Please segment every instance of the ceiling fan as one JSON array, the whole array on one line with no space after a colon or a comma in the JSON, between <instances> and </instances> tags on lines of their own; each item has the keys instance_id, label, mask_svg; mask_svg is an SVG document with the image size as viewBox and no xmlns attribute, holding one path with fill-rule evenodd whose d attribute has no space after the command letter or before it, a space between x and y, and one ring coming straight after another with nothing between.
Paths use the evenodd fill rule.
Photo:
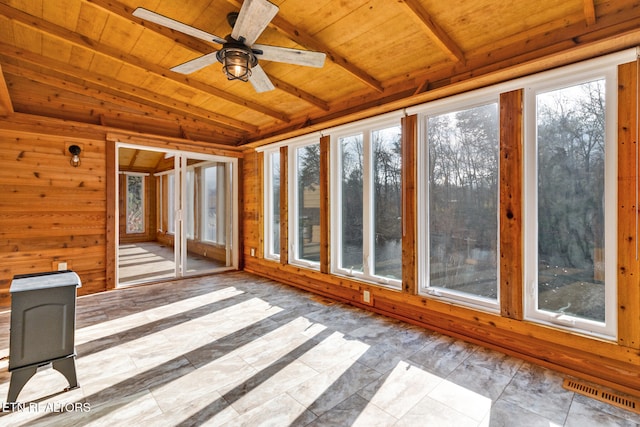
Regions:
<instances>
[{"instance_id":1,"label":"ceiling fan","mask_svg":"<svg viewBox=\"0 0 640 427\"><path fill-rule=\"evenodd\" d=\"M227 20L232 29L231 35L222 38L146 9L139 7L134 10L133 15L139 18L144 19L197 38L222 45L221 49L186 62L171 68L171 71L183 74L190 74L216 62L222 63L224 72L229 80L238 80L251 82L255 90L260 93L274 89L274 85L258 63L260 59L319 68L323 66L326 54L320 52L310 51L274 46L255 44L256 40L279 11L279 7L266 0L245 0L239 12L232 12L227 15Z\"/></svg>"}]
</instances>

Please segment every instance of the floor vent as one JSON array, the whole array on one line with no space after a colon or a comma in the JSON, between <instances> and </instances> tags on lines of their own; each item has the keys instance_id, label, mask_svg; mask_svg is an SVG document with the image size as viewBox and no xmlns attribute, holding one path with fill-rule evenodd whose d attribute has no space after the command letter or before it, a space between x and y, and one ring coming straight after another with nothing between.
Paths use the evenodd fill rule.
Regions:
<instances>
[{"instance_id":1,"label":"floor vent","mask_svg":"<svg viewBox=\"0 0 640 427\"><path fill-rule=\"evenodd\" d=\"M597 386L585 383L572 379L564 379L563 387L568 390L575 392L615 406L624 409L640 414L640 401L633 397L617 392L605 390Z\"/></svg>"}]
</instances>

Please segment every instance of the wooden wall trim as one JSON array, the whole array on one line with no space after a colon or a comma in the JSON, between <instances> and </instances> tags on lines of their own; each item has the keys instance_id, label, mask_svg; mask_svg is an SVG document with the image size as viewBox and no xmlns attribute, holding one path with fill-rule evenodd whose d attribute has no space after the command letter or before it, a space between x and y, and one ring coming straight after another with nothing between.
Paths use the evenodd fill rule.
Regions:
<instances>
[{"instance_id":1,"label":"wooden wall trim","mask_svg":"<svg viewBox=\"0 0 640 427\"><path fill-rule=\"evenodd\" d=\"M245 181L245 158L239 158L237 165L237 178L238 182L232 182L232 185L237 185L238 209L238 213L232 212L232 215L238 217L237 225L238 243L238 247L233 250L237 255L237 261L238 269L243 269L245 260L247 258L245 252L245 233L249 232L245 224L245 218L246 212L243 208L248 196L244 185ZM263 194L259 191L262 187L262 181L258 185L258 193L256 196L261 202ZM259 230L258 232L262 237L262 234Z\"/></svg>"},{"instance_id":2,"label":"wooden wall trim","mask_svg":"<svg viewBox=\"0 0 640 427\"><path fill-rule=\"evenodd\" d=\"M320 207L320 271L326 274L330 273L330 212L330 144L330 136L322 136L320 140Z\"/></svg>"},{"instance_id":3,"label":"wooden wall trim","mask_svg":"<svg viewBox=\"0 0 640 427\"><path fill-rule=\"evenodd\" d=\"M523 319L523 291L524 287L523 278L524 259L523 236L523 208L522 204L523 190L523 166L524 162L523 151L523 89L500 94L500 156L499 160L500 168L500 213L499 217L500 237L500 302L502 315L514 319Z\"/></svg>"},{"instance_id":4,"label":"wooden wall trim","mask_svg":"<svg viewBox=\"0 0 640 427\"><path fill-rule=\"evenodd\" d=\"M116 276L117 268L117 258L118 230L116 226L117 221L116 212L116 208L118 188L117 184L118 176L117 153L116 143L111 141L105 141L106 175L105 179L106 183L106 258L105 262L106 270L106 289L115 289L117 285L117 280Z\"/></svg>"},{"instance_id":5,"label":"wooden wall trim","mask_svg":"<svg viewBox=\"0 0 640 427\"><path fill-rule=\"evenodd\" d=\"M417 294L418 290L417 281L417 264L416 260L417 246L417 189L416 185L417 179L417 146L418 138L417 134L418 124L417 114L401 118L402 134L402 172L401 176L402 186L402 283L403 291L410 294Z\"/></svg>"},{"instance_id":6,"label":"wooden wall trim","mask_svg":"<svg viewBox=\"0 0 640 427\"><path fill-rule=\"evenodd\" d=\"M289 239L288 238L288 147L284 146L280 148L280 263L284 265L288 264L289 259L288 252Z\"/></svg>"},{"instance_id":7,"label":"wooden wall trim","mask_svg":"<svg viewBox=\"0 0 640 427\"><path fill-rule=\"evenodd\" d=\"M639 158L638 137L639 133L638 124L640 113L637 109L639 92L638 81L638 62L619 65L618 70L618 256L617 280L618 284L618 343L636 349L640 349L640 263L638 259L640 255L638 204L640 197L638 182L640 173L637 169Z\"/></svg>"},{"instance_id":8,"label":"wooden wall trim","mask_svg":"<svg viewBox=\"0 0 640 427\"><path fill-rule=\"evenodd\" d=\"M185 151L198 151L196 152L235 158L241 158L243 154L240 148L231 147L227 145L220 144L218 145L207 142L201 142L179 138L174 138L166 136L158 136L146 134L129 132L119 132L111 131L107 133L106 139L110 141L120 142L166 149Z\"/></svg>"},{"instance_id":9,"label":"wooden wall trim","mask_svg":"<svg viewBox=\"0 0 640 427\"><path fill-rule=\"evenodd\" d=\"M104 141L106 133L106 129L100 126L68 121L64 120L32 115L17 112L6 118L0 118L0 133L8 136L12 136L18 133L24 136L29 135L36 137L43 135L47 135L47 138L79 141L93 140Z\"/></svg>"},{"instance_id":10,"label":"wooden wall trim","mask_svg":"<svg viewBox=\"0 0 640 427\"><path fill-rule=\"evenodd\" d=\"M264 182L265 184L264 165L265 159L264 152L259 152L257 156L258 186L258 207L257 205L258 213L258 247L256 250L256 256L260 258L264 258L265 232L265 215L264 208L265 198L264 200L265 189ZM240 200L244 200L242 197Z\"/></svg>"}]
</instances>

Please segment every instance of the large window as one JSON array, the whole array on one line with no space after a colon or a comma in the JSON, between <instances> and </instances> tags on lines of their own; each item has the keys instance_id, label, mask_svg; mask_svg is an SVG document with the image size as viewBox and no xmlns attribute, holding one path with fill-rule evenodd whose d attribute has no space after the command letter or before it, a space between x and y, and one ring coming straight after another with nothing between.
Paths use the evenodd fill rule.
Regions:
<instances>
[{"instance_id":1,"label":"large window","mask_svg":"<svg viewBox=\"0 0 640 427\"><path fill-rule=\"evenodd\" d=\"M186 219L185 226L188 239L224 245L226 236L225 220L226 210L226 172L227 164L220 162L203 162L188 167L186 174Z\"/></svg>"},{"instance_id":2,"label":"large window","mask_svg":"<svg viewBox=\"0 0 640 427\"><path fill-rule=\"evenodd\" d=\"M424 226L426 230L425 256L422 260L425 268L422 283L422 290L432 295L445 297L477 305L497 308L498 296L498 185L499 178L498 157L499 148L498 129L498 102L491 102L480 105L426 116L426 151L428 171L425 171L427 184L422 186L427 192Z\"/></svg>"},{"instance_id":3,"label":"large window","mask_svg":"<svg viewBox=\"0 0 640 427\"><path fill-rule=\"evenodd\" d=\"M289 261L317 268L320 260L320 149L319 142L305 145L291 147L289 154L290 167L291 173L289 201L289 247Z\"/></svg>"},{"instance_id":4,"label":"large window","mask_svg":"<svg viewBox=\"0 0 640 427\"><path fill-rule=\"evenodd\" d=\"M615 334L615 271L610 267L615 265L616 201L615 132L615 108L610 108L615 90L615 74L609 76L599 75L550 87L533 88L527 92L528 148L526 160L527 176L526 280L526 313L529 318L610 336Z\"/></svg>"},{"instance_id":5,"label":"large window","mask_svg":"<svg viewBox=\"0 0 640 427\"><path fill-rule=\"evenodd\" d=\"M226 231L225 226L226 204L226 197L225 193L226 185L226 176L225 171L227 166L223 163L204 164L200 169L202 190L201 195L202 199L201 230L203 240L209 242L221 244L225 244L225 239Z\"/></svg>"},{"instance_id":6,"label":"large window","mask_svg":"<svg viewBox=\"0 0 640 427\"><path fill-rule=\"evenodd\" d=\"M265 195L264 199L265 203L264 212L265 210L265 241L264 256L267 258L276 259L280 259L280 154L279 150L265 152L264 156L265 186Z\"/></svg>"},{"instance_id":7,"label":"large window","mask_svg":"<svg viewBox=\"0 0 640 427\"><path fill-rule=\"evenodd\" d=\"M346 271L348 274L363 273L364 269L364 245L363 214L364 210L363 189L364 181L363 172L364 168L363 161L363 134L350 136L339 138L339 151L341 163L339 188L340 192L340 210L339 221L340 243L336 258L338 270Z\"/></svg>"},{"instance_id":8,"label":"large window","mask_svg":"<svg viewBox=\"0 0 640 427\"><path fill-rule=\"evenodd\" d=\"M176 188L175 183L175 177L172 173L167 176L167 229L168 233L173 234L175 233L175 192Z\"/></svg>"},{"instance_id":9,"label":"large window","mask_svg":"<svg viewBox=\"0 0 640 427\"><path fill-rule=\"evenodd\" d=\"M334 235L333 268L335 272L393 285L400 286L402 274L401 243L401 130L399 125L373 129L337 137L334 142L335 166L336 172L333 186L336 196L333 200L340 202L334 206L333 227L337 231Z\"/></svg>"},{"instance_id":10,"label":"large window","mask_svg":"<svg viewBox=\"0 0 640 427\"><path fill-rule=\"evenodd\" d=\"M196 237L195 229L196 219L196 186L195 173L193 168L189 168L186 173L186 210L185 214L186 216L185 227L186 237L189 239L195 239Z\"/></svg>"},{"instance_id":11,"label":"large window","mask_svg":"<svg viewBox=\"0 0 640 427\"><path fill-rule=\"evenodd\" d=\"M144 193L145 195L145 175L141 174L126 173L126 233L130 234L143 233L145 232L145 212L144 208L145 200Z\"/></svg>"},{"instance_id":12,"label":"large window","mask_svg":"<svg viewBox=\"0 0 640 427\"><path fill-rule=\"evenodd\" d=\"M402 226L403 190L412 202L413 186L402 187L401 128L398 124L399 112L322 131L330 137L329 194L330 218L328 255L331 273L378 284L399 287L403 279L402 235L409 228L409 248L415 237L418 293L427 297L498 313L502 310L530 321L609 339L616 338L617 242L617 65L635 58L635 52L631 50L616 54L406 109L403 113L418 116L416 151L416 236L411 227ZM290 263L318 268L320 259L320 218L326 212L320 212L320 135L313 135L282 143L288 145L288 254ZM280 246L280 149L268 148L264 151L265 201L265 257L278 259ZM498 104L501 94L512 100L524 93L524 103L513 107ZM500 117L505 119L505 141L500 141ZM505 214L504 235L500 235L501 205ZM411 255L404 262L413 268ZM414 146L407 150L412 160ZM509 268L500 271L501 262ZM413 143L412 132L406 138Z\"/></svg>"}]
</instances>

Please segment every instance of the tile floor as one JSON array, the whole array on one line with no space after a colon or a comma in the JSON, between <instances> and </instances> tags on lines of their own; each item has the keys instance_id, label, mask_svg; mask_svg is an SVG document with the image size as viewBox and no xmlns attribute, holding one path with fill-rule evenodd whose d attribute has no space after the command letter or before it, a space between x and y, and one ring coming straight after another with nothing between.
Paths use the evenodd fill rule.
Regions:
<instances>
[{"instance_id":1,"label":"tile floor","mask_svg":"<svg viewBox=\"0 0 640 427\"><path fill-rule=\"evenodd\" d=\"M175 264L173 248L154 241L136 243L120 244L118 250L118 276L120 285L126 285L159 280L170 280L175 277ZM224 263L212 260L188 251L186 262L188 273L219 271L225 268Z\"/></svg>"},{"instance_id":2,"label":"tile floor","mask_svg":"<svg viewBox=\"0 0 640 427\"><path fill-rule=\"evenodd\" d=\"M338 303L333 303L272 281L239 271L215 276L126 289L78 298L76 342L79 388L64 393L65 378L51 368L43 368L27 384L17 399L22 406L0 413L0 425L119 426L180 426L203 425L226 426L567 426L639 426L640 416L562 389L562 375L468 343ZM7 397L10 375L7 371L9 313L0 313L0 400Z\"/></svg>"}]
</instances>

